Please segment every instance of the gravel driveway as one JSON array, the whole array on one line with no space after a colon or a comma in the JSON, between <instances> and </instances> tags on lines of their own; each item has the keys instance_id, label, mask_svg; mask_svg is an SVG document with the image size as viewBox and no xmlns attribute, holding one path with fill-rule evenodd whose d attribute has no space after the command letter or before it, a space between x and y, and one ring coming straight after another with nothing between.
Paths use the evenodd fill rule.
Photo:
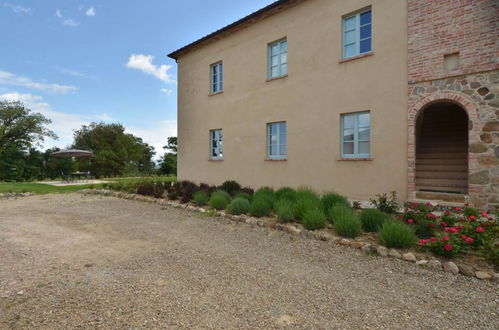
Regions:
<instances>
[{"instance_id":1,"label":"gravel driveway","mask_svg":"<svg viewBox=\"0 0 499 330\"><path fill-rule=\"evenodd\" d=\"M423 269L413 264L397 260L362 255L360 251L326 242L300 238L281 232L205 217L188 211L108 197L69 194L37 196L12 200L0 200L0 328L171 328L222 328L231 329L254 328L272 328L289 324L296 328L380 328L391 329L414 328L493 329L499 326L499 286L495 283Z\"/></svg>"}]
</instances>

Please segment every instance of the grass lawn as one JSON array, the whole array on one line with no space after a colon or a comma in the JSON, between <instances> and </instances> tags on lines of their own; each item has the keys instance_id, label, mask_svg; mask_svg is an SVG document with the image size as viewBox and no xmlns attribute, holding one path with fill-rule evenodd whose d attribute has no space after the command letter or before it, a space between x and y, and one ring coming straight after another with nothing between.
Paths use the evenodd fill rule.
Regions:
<instances>
[{"instance_id":1,"label":"grass lawn","mask_svg":"<svg viewBox=\"0 0 499 330\"><path fill-rule=\"evenodd\" d=\"M45 184L35 183L18 183L0 182L0 193L16 192L17 193L29 192L37 194L64 193L69 193L74 192L85 189L92 188L101 188L104 186L101 184L89 184L85 185L65 186L53 186ZM116 178L102 179L108 181L112 181L131 182L140 180L145 178L136 177L132 178ZM154 177L153 179L156 181L171 182L177 179L174 177Z\"/></svg>"}]
</instances>

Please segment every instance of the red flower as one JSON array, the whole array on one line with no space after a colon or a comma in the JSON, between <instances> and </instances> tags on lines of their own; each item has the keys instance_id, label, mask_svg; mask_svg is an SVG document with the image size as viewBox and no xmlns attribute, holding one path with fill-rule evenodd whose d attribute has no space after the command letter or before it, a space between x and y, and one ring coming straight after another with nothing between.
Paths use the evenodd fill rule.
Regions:
<instances>
[{"instance_id":1,"label":"red flower","mask_svg":"<svg viewBox=\"0 0 499 330\"><path fill-rule=\"evenodd\" d=\"M451 251L453 249L452 245L448 244L443 247L446 251Z\"/></svg>"},{"instance_id":2,"label":"red flower","mask_svg":"<svg viewBox=\"0 0 499 330\"><path fill-rule=\"evenodd\" d=\"M438 240L434 237L432 237L428 240L430 240L431 243L432 241L432 243L437 241Z\"/></svg>"},{"instance_id":3,"label":"red flower","mask_svg":"<svg viewBox=\"0 0 499 330\"><path fill-rule=\"evenodd\" d=\"M407 223L414 223L414 220L413 219L409 219L408 218Z\"/></svg>"},{"instance_id":4,"label":"red flower","mask_svg":"<svg viewBox=\"0 0 499 330\"><path fill-rule=\"evenodd\" d=\"M413 203L412 206L413 208L417 208L419 204L417 203Z\"/></svg>"},{"instance_id":5,"label":"red flower","mask_svg":"<svg viewBox=\"0 0 499 330\"><path fill-rule=\"evenodd\" d=\"M483 212L480 214L484 217L488 217L488 216L487 212Z\"/></svg>"},{"instance_id":6,"label":"red flower","mask_svg":"<svg viewBox=\"0 0 499 330\"><path fill-rule=\"evenodd\" d=\"M475 219L475 216L471 215L470 217L469 215L469 220L472 221L476 220Z\"/></svg>"},{"instance_id":7,"label":"red flower","mask_svg":"<svg viewBox=\"0 0 499 330\"><path fill-rule=\"evenodd\" d=\"M478 227L474 230L479 233L483 233L484 232L484 228L482 227Z\"/></svg>"},{"instance_id":8,"label":"red flower","mask_svg":"<svg viewBox=\"0 0 499 330\"><path fill-rule=\"evenodd\" d=\"M443 236L441 237L442 241L448 241L449 240L449 236Z\"/></svg>"},{"instance_id":9,"label":"red flower","mask_svg":"<svg viewBox=\"0 0 499 330\"><path fill-rule=\"evenodd\" d=\"M428 203L427 201L426 206L432 206L432 205L429 201Z\"/></svg>"},{"instance_id":10,"label":"red flower","mask_svg":"<svg viewBox=\"0 0 499 330\"><path fill-rule=\"evenodd\" d=\"M439 226L446 227L447 227L447 223L446 223L442 221L439 225Z\"/></svg>"},{"instance_id":11,"label":"red flower","mask_svg":"<svg viewBox=\"0 0 499 330\"><path fill-rule=\"evenodd\" d=\"M429 227L433 229L434 227L435 229L435 225L433 224L429 224Z\"/></svg>"},{"instance_id":12,"label":"red flower","mask_svg":"<svg viewBox=\"0 0 499 330\"><path fill-rule=\"evenodd\" d=\"M465 235L461 235L460 237L464 240L466 240L468 237Z\"/></svg>"},{"instance_id":13,"label":"red flower","mask_svg":"<svg viewBox=\"0 0 499 330\"><path fill-rule=\"evenodd\" d=\"M427 240L423 239L421 239L420 242L421 245L426 245L427 244Z\"/></svg>"},{"instance_id":14,"label":"red flower","mask_svg":"<svg viewBox=\"0 0 499 330\"><path fill-rule=\"evenodd\" d=\"M462 209L457 207L456 209L455 207L455 211L460 212L462 211Z\"/></svg>"},{"instance_id":15,"label":"red flower","mask_svg":"<svg viewBox=\"0 0 499 330\"><path fill-rule=\"evenodd\" d=\"M468 237L465 239L466 243L471 244L474 242L474 239L470 237Z\"/></svg>"},{"instance_id":16,"label":"red flower","mask_svg":"<svg viewBox=\"0 0 499 330\"><path fill-rule=\"evenodd\" d=\"M433 219L437 218L437 216L431 213L430 213L426 215L428 216L426 217Z\"/></svg>"},{"instance_id":17,"label":"red flower","mask_svg":"<svg viewBox=\"0 0 499 330\"><path fill-rule=\"evenodd\" d=\"M462 217L458 220L463 221L465 221L465 219L466 218Z\"/></svg>"},{"instance_id":18,"label":"red flower","mask_svg":"<svg viewBox=\"0 0 499 330\"><path fill-rule=\"evenodd\" d=\"M445 232L450 233L451 233L453 228L449 227L446 227L445 230Z\"/></svg>"}]
</instances>

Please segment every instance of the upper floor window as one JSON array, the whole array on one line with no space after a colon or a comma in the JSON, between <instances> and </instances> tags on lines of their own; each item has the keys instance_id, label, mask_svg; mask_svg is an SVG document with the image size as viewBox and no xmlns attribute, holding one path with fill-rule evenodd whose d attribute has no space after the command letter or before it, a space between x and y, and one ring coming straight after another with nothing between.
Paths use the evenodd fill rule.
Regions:
<instances>
[{"instance_id":1,"label":"upper floor window","mask_svg":"<svg viewBox=\"0 0 499 330\"><path fill-rule=\"evenodd\" d=\"M211 93L218 93L223 91L223 63L221 62L217 62L219 63L212 64L210 69L211 83L210 82L211 88Z\"/></svg>"},{"instance_id":2,"label":"upper floor window","mask_svg":"<svg viewBox=\"0 0 499 330\"><path fill-rule=\"evenodd\" d=\"M269 58L268 63L268 75L270 79L284 76L288 74L287 63L287 54L288 52L287 41L288 40L285 39L272 43L268 45L268 54Z\"/></svg>"},{"instance_id":3,"label":"upper floor window","mask_svg":"<svg viewBox=\"0 0 499 330\"><path fill-rule=\"evenodd\" d=\"M267 141L268 147L267 154L268 158L273 159L282 159L287 157L287 149L286 126L286 122L267 123Z\"/></svg>"},{"instance_id":4,"label":"upper floor window","mask_svg":"<svg viewBox=\"0 0 499 330\"><path fill-rule=\"evenodd\" d=\"M344 59L352 57L371 52L372 50L372 12L370 8L368 10L344 17L343 20L343 57Z\"/></svg>"},{"instance_id":5,"label":"upper floor window","mask_svg":"<svg viewBox=\"0 0 499 330\"><path fill-rule=\"evenodd\" d=\"M369 158L371 154L370 140L371 122L369 112L360 112L362 113L345 114L341 116L342 136L342 157L347 158Z\"/></svg>"},{"instance_id":6,"label":"upper floor window","mask_svg":"<svg viewBox=\"0 0 499 330\"><path fill-rule=\"evenodd\" d=\"M213 159L222 159L223 157L223 152L222 148L223 144L223 133L222 129L218 129L214 130L210 130L210 158Z\"/></svg>"}]
</instances>

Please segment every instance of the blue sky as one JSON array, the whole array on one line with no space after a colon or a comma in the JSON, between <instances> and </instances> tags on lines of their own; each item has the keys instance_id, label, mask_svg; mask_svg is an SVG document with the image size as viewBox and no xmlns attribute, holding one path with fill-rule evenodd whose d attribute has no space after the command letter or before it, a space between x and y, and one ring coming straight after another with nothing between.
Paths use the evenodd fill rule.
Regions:
<instances>
[{"instance_id":1,"label":"blue sky","mask_svg":"<svg viewBox=\"0 0 499 330\"><path fill-rule=\"evenodd\" d=\"M59 136L59 140L46 140L44 147L64 147L72 143L72 131L93 121L118 122L123 124L129 132L141 137L147 142L154 145L159 155L168 136L176 135L176 64L166 54L273 2L273 0L248 0L244 1L222 0L185 0L181 1L165 0L120 0L90 1L56 0L6 1L0 0L0 30L2 34L2 43L0 55L0 98L22 101L34 110L42 113L53 121L51 127Z\"/></svg>"}]
</instances>

